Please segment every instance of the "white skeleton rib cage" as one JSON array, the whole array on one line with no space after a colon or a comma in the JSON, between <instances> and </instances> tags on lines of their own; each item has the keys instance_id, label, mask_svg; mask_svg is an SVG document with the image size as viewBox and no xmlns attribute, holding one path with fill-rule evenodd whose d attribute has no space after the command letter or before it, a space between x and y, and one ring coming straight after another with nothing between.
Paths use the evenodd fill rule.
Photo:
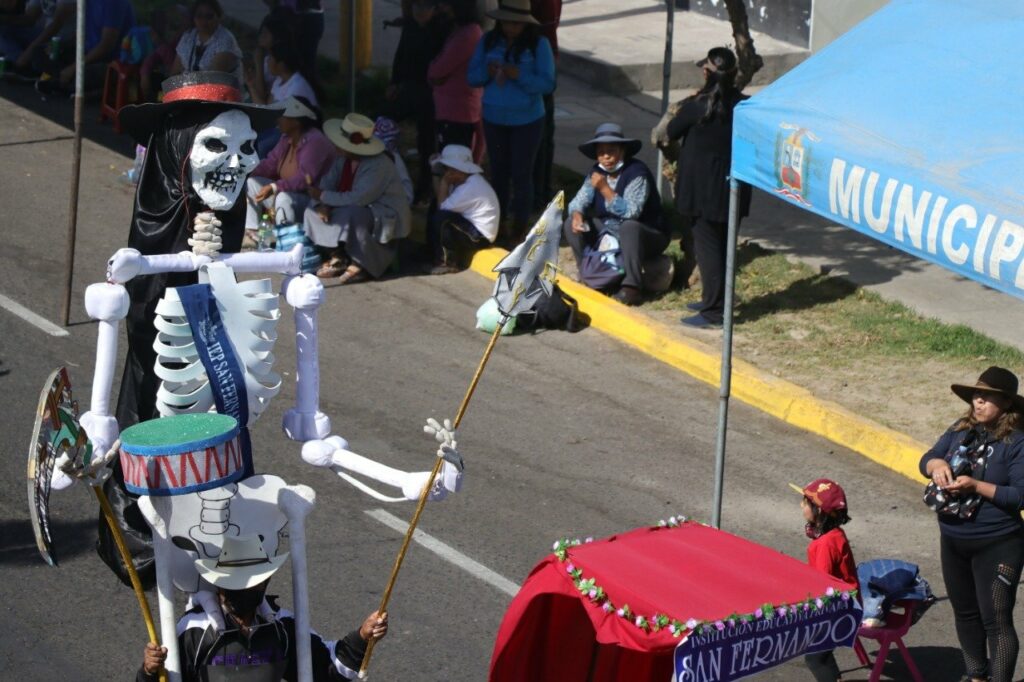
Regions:
<instances>
[{"instance_id":1,"label":"white skeleton rib cage","mask_svg":"<svg viewBox=\"0 0 1024 682\"><path fill-rule=\"evenodd\" d=\"M330 420L319 408L318 309L324 299L324 287L316 276L301 274L301 244L289 252L221 254L220 224L209 211L196 216L190 252L146 256L133 249L119 249L108 261L106 282L89 285L85 295L86 312L98 322L97 351L90 409L79 419L97 453L109 453L120 432L109 401L118 354L118 327L129 311L129 295L123 285L138 275L197 271L200 282L209 284L245 379L250 427L282 387L281 377L273 371L276 326L282 312L269 279L236 282L235 273L285 275L280 293L294 310L296 338L296 404L284 413L282 428L290 439L303 442L302 456L308 463L327 468L380 501L417 500L431 473L401 471L349 451L347 440L330 434ZM171 681L180 680L173 595L174 586L190 594L190 601L208 605L207 613L219 614L213 591L197 574L192 559L217 557L225 535L261 534L268 553L275 554L286 525L289 529L300 680L312 680L309 665L309 615L306 570L304 519L315 503L315 491L305 486L290 486L276 476L257 475L219 488L169 497L140 496L138 504L153 531L162 640L168 651L166 666ZM161 380L156 402L161 416L214 410L213 393L176 290L170 287L156 307L156 374ZM233 206L256 159L251 144L256 135L242 111L222 112L195 137L191 159L191 185L210 208L221 209ZM425 430L442 443L437 455L447 460L429 496L435 501L461 489L461 464L451 430L431 420ZM387 496L359 480L352 473L400 489L401 496ZM65 488L75 480L55 466L52 487Z\"/></svg>"}]
</instances>

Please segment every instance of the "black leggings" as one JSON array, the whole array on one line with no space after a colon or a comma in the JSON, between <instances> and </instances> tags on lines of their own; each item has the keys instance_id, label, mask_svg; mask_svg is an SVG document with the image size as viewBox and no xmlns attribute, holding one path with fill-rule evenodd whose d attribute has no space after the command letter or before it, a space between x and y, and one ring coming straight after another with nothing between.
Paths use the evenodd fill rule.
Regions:
<instances>
[{"instance_id":1,"label":"black leggings","mask_svg":"<svg viewBox=\"0 0 1024 682\"><path fill-rule=\"evenodd\" d=\"M954 615L957 634L964 658L967 675L973 678L989 678L994 682L1011 682L1017 658L1019 645L1013 622L1013 610L1024 557L1024 531L991 538L967 539L941 535L941 559L944 582Z\"/></svg>"}]
</instances>

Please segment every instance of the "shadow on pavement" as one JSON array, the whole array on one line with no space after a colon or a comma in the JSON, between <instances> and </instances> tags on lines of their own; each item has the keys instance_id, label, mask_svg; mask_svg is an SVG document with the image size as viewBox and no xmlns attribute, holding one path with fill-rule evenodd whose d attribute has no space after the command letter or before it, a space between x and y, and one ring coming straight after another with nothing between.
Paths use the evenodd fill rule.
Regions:
<instances>
[{"instance_id":1,"label":"shadow on pavement","mask_svg":"<svg viewBox=\"0 0 1024 682\"><path fill-rule=\"evenodd\" d=\"M0 566L19 566L46 565L38 552L31 523L28 519L0 519ZM70 522L63 522L51 519L51 528L55 558L58 563L92 549L95 544L95 529L97 521L93 519Z\"/></svg>"},{"instance_id":2,"label":"shadow on pavement","mask_svg":"<svg viewBox=\"0 0 1024 682\"><path fill-rule=\"evenodd\" d=\"M71 140L74 127L74 112L73 99L67 95L56 93L45 96L35 90L31 83L9 81L0 81L0 97L18 106L34 113L69 131L67 137L57 136L51 139L20 142L18 144L66 139ZM134 152L134 144L128 136L114 132L112 122L99 123L99 97L87 98L83 110L83 138L105 147L117 153L130 157ZM83 152L83 162L88 163L87 154Z\"/></svg>"},{"instance_id":3,"label":"shadow on pavement","mask_svg":"<svg viewBox=\"0 0 1024 682\"><path fill-rule=\"evenodd\" d=\"M928 646L908 646L908 649L924 680L928 682L958 682L964 673L964 669L960 650L954 647ZM883 670L883 679L892 680L907 680L911 679L900 652L894 645L889 651ZM843 670L843 682L866 682L870 677L871 669L866 667L860 667L850 670ZM877 646L867 646L867 651L873 663L878 650Z\"/></svg>"}]
</instances>

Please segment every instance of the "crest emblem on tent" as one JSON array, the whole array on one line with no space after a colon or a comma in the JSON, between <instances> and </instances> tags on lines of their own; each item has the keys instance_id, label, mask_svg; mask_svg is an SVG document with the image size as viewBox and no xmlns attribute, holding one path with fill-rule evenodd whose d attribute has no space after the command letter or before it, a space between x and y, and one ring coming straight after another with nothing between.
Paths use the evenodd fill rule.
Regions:
<instances>
[{"instance_id":1,"label":"crest emblem on tent","mask_svg":"<svg viewBox=\"0 0 1024 682\"><path fill-rule=\"evenodd\" d=\"M777 193L805 206L811 206L810 202L806 199L809 163L811 156L811 143L820 139L808 130L793 124L782 123L777 135L776 152L776 169L778 184Z\"/></svg>"}]
</instances>

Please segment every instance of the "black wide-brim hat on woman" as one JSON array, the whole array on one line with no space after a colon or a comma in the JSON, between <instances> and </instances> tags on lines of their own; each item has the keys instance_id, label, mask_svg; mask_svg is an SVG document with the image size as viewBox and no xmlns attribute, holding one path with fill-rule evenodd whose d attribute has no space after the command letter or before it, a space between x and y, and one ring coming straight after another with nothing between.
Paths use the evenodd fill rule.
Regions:
<instances>
[{"instance_id":1,"label":"black wide-brim hat on woman","mask_svg":"<svg viewBox=\"0 0 1024 682\"><path fill-rule=\"evenodd\" d=\"M956 395L969 404L973 402L974 393L978 391L997 393L1005 396L1011 400L1014 410L1024 413L1024 397L1018 395L1019 384L1017 376L1012 372L1004 368L993 366L985 370L980 376L974 385L958 384L951 385L951 389Z\"/></svg>"},{"instance_id":2,"label":"black wide-brim hat on woman","mask_svg":"<svg viewBox=\"0 0 1024 682\"><path fill-rule=\"evenodd\" d=\"M642 142L638 139L626 138L620 125L615 123L602 123L596 129L593 138L582 144L577 148L588 158L596 160L597 154L597 145L601 143L618 144L625 147L624 158L630 158L636 155L642 147Z\"/></svg>"},{"instance_id":3,"label":"black wide-brim hat on woman","mask_svg":"<svg viewBox=\"0 0 1024 682\"><path fill-rule=\"evenodd\" d=\"M184 110L208 110L211 119L227 110L239 110L248 114L254 130L259 131L273 127L283 111L283 107L279 105L266 106L242 102L242 94L237 79L229 73L213 71L196 71L170 77L163 82L162 87L164 93L163 102L124 106L118 114L120 125L138 144L147 145L151 135L160 128L165 118L172 113Z\"/></svg>"}]
</instances>

